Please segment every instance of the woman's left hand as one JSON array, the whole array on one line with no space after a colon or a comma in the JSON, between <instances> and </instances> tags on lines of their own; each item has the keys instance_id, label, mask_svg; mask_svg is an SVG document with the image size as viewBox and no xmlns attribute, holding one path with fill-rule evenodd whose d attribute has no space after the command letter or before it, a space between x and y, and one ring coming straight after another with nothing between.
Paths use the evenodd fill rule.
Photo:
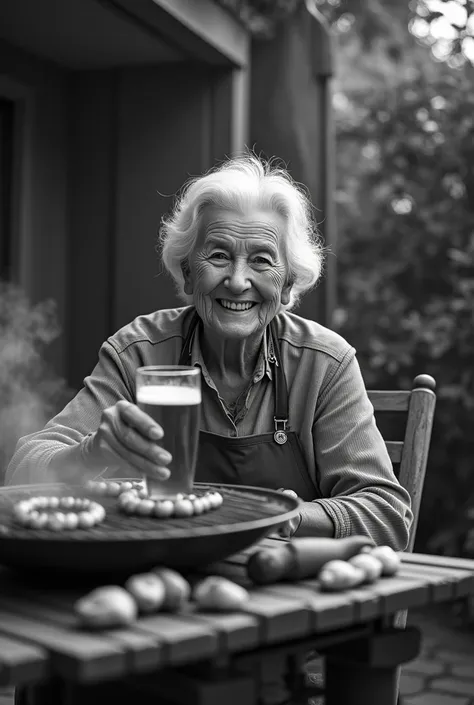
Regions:
<instances>
[{"instance_id":1,"label":"woman's left hand","mask_svg":"<svg viewBox=\"0 0 474 705\"><path fill-rule=\"evenodd\" d=\"M278 529L276 533L283 538L291 538L295 533L299 527L302 519L301 514L298 514L296 517L288 521ZM304 501L292 490L281 488L277 491L292 497L300 503Z\"/></svg>"}]
</instances>

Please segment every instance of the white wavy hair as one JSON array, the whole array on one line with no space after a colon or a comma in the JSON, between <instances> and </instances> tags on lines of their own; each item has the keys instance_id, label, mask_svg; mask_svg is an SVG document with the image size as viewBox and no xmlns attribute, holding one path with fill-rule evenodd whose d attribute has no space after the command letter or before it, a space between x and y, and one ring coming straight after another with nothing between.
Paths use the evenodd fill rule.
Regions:
<instances>
[{"instance_id":1,"label":"white wavy hair","mask_svg":"<svg viewBox=\"0 0 474 705\"><path fill-rule=\"evenodd\" d=\"M252 155L246 155L230 159L203 175L189 180L178 195L171 214L162 219L159 236L163 263L175 282L180 298L188 304L193 298L184 293L184 281L182 266L189 258L193 250L198 233L200 218L205 208L211 206L245 214L252 208L274 211L284 217L287 225L283 242L288 272L288 281L292 283L290 302L281 308L287 310L295 306L303 294L315 286L322 272L324 261L324 250L313 216L313 207L303 188L293 180L286 169L275 166Z\"/></svg>"}]
</instances>

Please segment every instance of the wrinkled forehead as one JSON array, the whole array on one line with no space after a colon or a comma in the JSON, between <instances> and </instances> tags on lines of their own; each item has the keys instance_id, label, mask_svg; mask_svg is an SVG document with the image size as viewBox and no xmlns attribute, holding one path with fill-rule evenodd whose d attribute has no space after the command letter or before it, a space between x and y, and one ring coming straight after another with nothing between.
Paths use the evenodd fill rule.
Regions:
<instances>
[{"instance_id":1,"label":"wrinkled forehead","mask_svg":"<svg viewBox=\"0 0 474 705\"><path fill-rule=\"evenodd\" d=\"M251 209L244 213L233 210L209 206L203 210L200 219L197 241L197 246L201 246L210 240L219 239L254 239L258 241L265 242L279 249L283 246L286 223L285 218L280 214L269 209Z\"/></svg>"}]
</instances>

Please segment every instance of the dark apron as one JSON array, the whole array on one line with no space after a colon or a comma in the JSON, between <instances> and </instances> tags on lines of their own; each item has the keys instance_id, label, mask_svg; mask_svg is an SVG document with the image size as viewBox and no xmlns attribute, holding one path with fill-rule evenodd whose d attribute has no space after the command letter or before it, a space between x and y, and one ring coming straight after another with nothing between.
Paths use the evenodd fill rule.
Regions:
<instances>
[{"instance_id":1,"label":"dark apron","mask_svg":"<svg viewBox=\"0 0 474 705\"><path fill-rule=\"evenodd\" d=\"M272 489L291 489L302 499L306 501L314 500L318 495L314 484L309 475L300 442L296 433L290 430L288 408L288 394L285 374L281 363L279 343L273 321L269 327L275 355L274 368L274 415L275 431L251 436L231 437L200 431L199 442L199 450L195 481L257 486ZM199 318L195 312L182 348L179 365L189 365L194 334L198 334Z\"/></svg>"}]
</instances>

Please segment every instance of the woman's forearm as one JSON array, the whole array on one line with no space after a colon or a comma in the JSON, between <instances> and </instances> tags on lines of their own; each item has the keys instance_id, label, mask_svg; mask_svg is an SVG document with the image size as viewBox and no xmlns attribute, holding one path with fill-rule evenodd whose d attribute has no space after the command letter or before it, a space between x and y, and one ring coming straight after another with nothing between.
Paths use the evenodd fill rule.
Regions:
<instances>
[{"instance_id":1,"label":"woman's forearm","mask_svg":"<svg viewBox=\"0 0 474 705\"><path fill-rule=\"evenodd\" d=\"M70 446L54 441L43 440L39 442L29 440L16 452L7 470L6 483L10 485L30 484L63 481L69 476L69 469L78 466L76 457L77 451L75 446Z\"/></svg>"},{"instance_id":2,"label":"woman's forearm","mask_svg":"<svg viewBox=\"0 0 474 705\"><path fill-rule=\"evenodd\" d=\"M304 502L301 506L301 523L294 535L301 536L324 536L342 538L353 535L369 536L378 545L387 545L396 550L405 550L408 540L412 514L410 510L402 501L397 502L395 496L389 491L376 488L376 490L355 493L349 496L343 497L324 498L313 502Z\"/></svg>"},{"instance_id":3,"label":"woman's forearm","mask_svg":"<svg viewBox=\"0 0 474 705\"><path fill-rule=\"evenodd\" d=\"M100 473L104 468L91 462L91 460L86 451L88 437L84 438L81 442L67 443L45 438L35 438L21 439L23 441L14 456L7 472L7 484L24 484L54 482L63 482L69 484L80 484Z\"/></svg>"},{"instance_id":4,"label":"woman's forearm","mask_svg":"<svg viewBox=\"0 0 474 705\"><path fill-rule=\"evenodd\" d=\"M333 537L335 533L335 528L332 520L321 505L317 502L303 502L300 506L301 521L295 535L299 537L304 536Z\"/></svg>"},{"instance_id":5,"label":"woman's forearm","mask_svg":"<svg viewBox=\"0 0 474 705\"><path fill-rule=\"evenodd\" d=\"M95 474L85 461L85 458L83 453L82 444L76 444L72 446L66 446L55 454L51 459L47 473L55 476L56 480L70 484L81 484L90 476Z\"/></svg>"}]
</instances>

